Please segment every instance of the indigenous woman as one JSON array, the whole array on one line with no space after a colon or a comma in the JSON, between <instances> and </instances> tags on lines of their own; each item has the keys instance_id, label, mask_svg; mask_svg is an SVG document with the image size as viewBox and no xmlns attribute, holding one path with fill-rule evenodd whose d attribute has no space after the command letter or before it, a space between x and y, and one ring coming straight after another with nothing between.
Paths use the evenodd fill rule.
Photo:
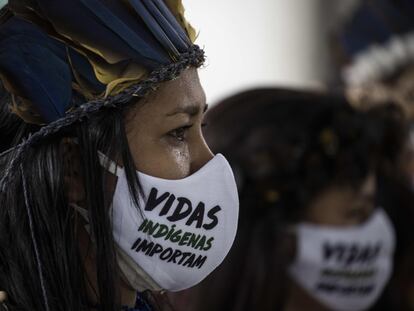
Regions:
<instances>
[{"instance_id":1,"label":"indigenous woman","mask_svg":"<svg viewBox=\"0 0 414 311\"><path fill-rule=\"evenodd\" d=\"M400 167L393 165L391 170L386 168L379 177L379 193L382 205L387 206L397 215L400 223L399 227L407 229L399 238L400 246L397 256L396 275L392 293L393 309L402 310L414 310L414 268L412 264L414 257L414 244L411 231L414 221L414 86L414 2L409 0L363 0L351 13L335 34L338 60L341 71L342 82L351 103L360 109L368 109L386 101L392 101L402 107L409 125L410 133L405 143L404 153L397 160Z\"/></svg>"},{"instance_id":2,"label":"indigenous woman","mask_svg":"<svg viewBox=\"0 0 414 311\"><path fill-rule=\"evenodd\" d=\"M234 169L239 189L241 206L239 228L235 244L222 266L195 289L188 294L189 310L254 310L311 311L328 310L351 311L371 309L381 296L391 276L395 246L395 229L389 213L376 205L376 176L378 159L383 156L381 144L388 132L381 129L384 119L353 110L343 97L277 89L257 89L230 97L211 109L207 117L206 139L214 150L225 153ZM389 110L388 121L396 126L393 116L398 114ZM396 146L399 141L393 137Z\"/></svg>"},{"instance_id":3,"label":"indigenous woman","mask_svg":"<svg viewBox=\"0 0 414 311\"><path fill-rule=\"evenodd\" d=\"M197 75L197 69L204 61L203 51L194 44L195 32L184 18L180 0L107 1L98 0L47 1L43 0L11 0L2 8L0 31L0 76L5 89L0 118L2 152L0 156L0 283L2 307L8 310L43 311L62 310L151 310L154 306L141 294L149 290L157 292L182 290L198 283L220 264L231 247L236 231L238 212L237 190L231 169L222 155L213 156L205 142L201 130L206 105L205 96Z\"/></svg>"},{"instance_id":4,"label":"indigenous woman","mask_svg":"<svg viewBox=\"0 0 414 311\"><path fill-rule=\"evenodd\" d=\"M410 119L414 119L413 98L414 58L414 3L409 0L363 0L349 15L335 34L336 56L341 72L341 81L345 85L352 104L356 104L365 108L371 105L377 101L390 100L400 104Z\"/></svg>"}]
</instances>

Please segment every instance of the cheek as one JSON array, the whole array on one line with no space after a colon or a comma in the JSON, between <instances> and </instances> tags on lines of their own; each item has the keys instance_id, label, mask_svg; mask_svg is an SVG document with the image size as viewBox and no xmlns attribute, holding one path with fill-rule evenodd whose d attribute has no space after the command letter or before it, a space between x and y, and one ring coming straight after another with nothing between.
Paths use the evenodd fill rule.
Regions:
<instances>
[{"instance_id":1,"label":"cheek","mask_svg":"<svg viewBox=\"0 0 414 311\"><path fill-rule=\"evenodd\" d=\"M188 150L185 146L172 146L161 140L138 139L140 137L135 137L134 141L130 143L130 148L135 164L137 170L149 175L166 179L180 179L189 175L190 171L190 158Z\"/></svg>"},{"instance_id":2,"label":"cheek","mask_svg":"<svg viewBox=\"0 0 414 311\"><path fill-rule=\"evenodd\" d=\"M340 207L338 203L334 204L325 204L328 202L321 202L313 206L307 213L307 221L317 224L322 225L344 225L345 220L344 219L341 212L342 208Z\"/></svg>"},{"instance_id":3,"label":"cheek","mask_svg":"<svg viewBox=\"0 0 414 311\"><path fill-rule=\"evenodd\" d=\"M306 220L313 223L323 225L341 226L354 224L353 221L345 217L346 213L354 199L351 195L346 195L342 193L333 192L331 193L328 192L321 195L314 200L307 209L306 216Z\"/></svg>"}]
</instances>

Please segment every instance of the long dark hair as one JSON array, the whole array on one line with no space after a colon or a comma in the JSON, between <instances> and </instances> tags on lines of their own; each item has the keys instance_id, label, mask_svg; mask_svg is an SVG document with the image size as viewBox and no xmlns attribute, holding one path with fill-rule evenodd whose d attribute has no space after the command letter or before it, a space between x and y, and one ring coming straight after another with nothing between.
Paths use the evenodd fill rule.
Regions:
<instances>
[{"instance_id":1,"label":"long dark hair","mask_svg":"<svg viewBox=\"0 0 414 311\"><path fill-rule=\"evenodd\" d=\"M291 241L286 233L291 225L303 219L303 211L318 193L334 183L358 187L370 172L377 169L383 155L382 144L385 134L381 126L383 121L371 114L354 110L342 96L302 91L269 88L247 91L226 99L210 110L206 118L208 125L205 131L206 140L213 151L223 153L233 167L239 185L240 213L238 234L232 249L222 265L193 292L193 310L239 311L244 310L281 310L286 302L287 268L294 254ZM395 145L404 138L393 137Z\"/></svg>"},{"instance_id":2,"label":"long dark hair","mask_svg":"<svg viewBox=\"0 0 414 311\"><path fill-rule=\"evenodd\" d=\"M114 311L120 308L119 294L115 286L119 280L109 212L107 208L109 200L107 188L107 177L98 160L98 150L112 158L118 160L124 165L130 189L137 204L138 202L139 185L133 160L129 148L124 123L125 109L113 108L106 108L98 114L92 116L87 120L75 124L68 130L52 137L28 151L25 162L4 193L0 193L0 289L7 292L8 298L6 304L9 310L89 310L92 305L87 293L88 280L80 251L75 210L68 205L64 179L67 164L63 160L65 156L62 146L62 140L66 137L75 138L81 159L80 175L85 189L85 206L89 212L91 234L94 239L93 247L96 253L96 265L99 305L96 309L104 311ZM8 120L0 125L2 149L6 149L20 142L22 138L37 130L37 126L25 124L11 114L3 100L0 120ZM13 156L13 151L5 156L6 164ZM7 140L3 134L14 129Z\"/></svg>"}]
</instances>

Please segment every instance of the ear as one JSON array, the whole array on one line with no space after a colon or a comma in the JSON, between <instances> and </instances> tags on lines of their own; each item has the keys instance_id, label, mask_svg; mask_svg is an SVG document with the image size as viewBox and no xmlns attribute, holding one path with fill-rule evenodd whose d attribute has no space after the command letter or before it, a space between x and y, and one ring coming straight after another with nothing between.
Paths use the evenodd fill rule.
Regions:
<instances>
[{"instance_id":1,"label":"ear","mask_svg":"<svg viewBox=\"0 0 414 311\"><path fill-rule=\"evenodd\" d=\"M78 204L85 200L85 193L83 181L83 177L81 173L81 164L79 148L77 144L73 140L69 138L63 138L61 145L64 164L64 173L65 191L67 199L69 203L74 203Z\"/></svg>"}]
</instances>

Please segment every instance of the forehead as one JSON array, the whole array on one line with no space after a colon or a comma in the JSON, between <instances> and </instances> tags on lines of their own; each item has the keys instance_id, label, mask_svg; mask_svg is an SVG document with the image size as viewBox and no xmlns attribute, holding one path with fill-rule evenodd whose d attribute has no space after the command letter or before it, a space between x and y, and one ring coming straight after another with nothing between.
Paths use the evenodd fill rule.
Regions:
<instances>
[{"instance_id":1,"label":"forehead","mask_svg":"<svg viewBox=\"0 0 414 311\"><path fill-rule=\"evenodd\" d=\"M146 104L142 105L137 105L140 112L146 112L152 115L160 114L165 115L170 113L178 109L184 108L188 106L194 106L196 105L202 107L205 105L205 94L199 80L197 69L191 68L186 70L177 78L171 81L162 83L155 91L148 95L145 101Z\"/></svg>"}]
</instances>

